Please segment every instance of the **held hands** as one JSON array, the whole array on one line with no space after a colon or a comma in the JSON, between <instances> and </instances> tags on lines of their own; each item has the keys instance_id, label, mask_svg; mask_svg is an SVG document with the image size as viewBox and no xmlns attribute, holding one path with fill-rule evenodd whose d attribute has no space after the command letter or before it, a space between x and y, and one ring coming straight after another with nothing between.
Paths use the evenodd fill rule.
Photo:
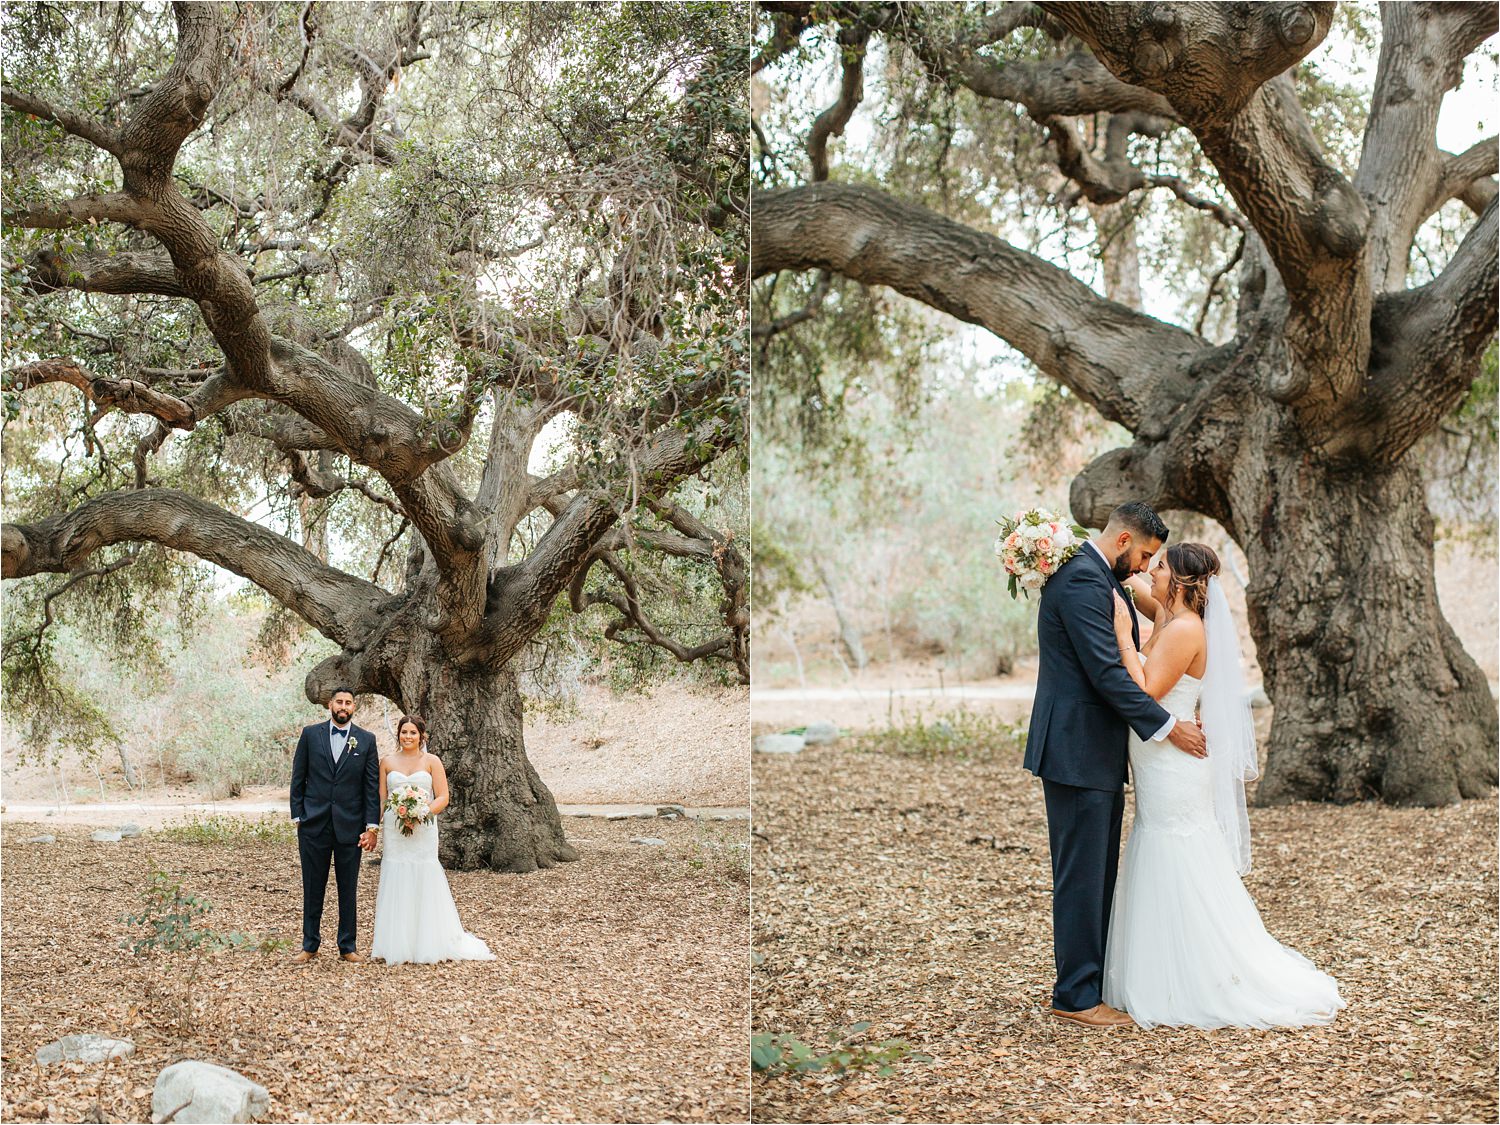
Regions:
<instances>
[{"instance_id":1,"label":"held hands","mask_svg":"<svg viewBox=\"0 0 1500 1125\"><path fill-rule=\"evenodd\" d=\"M359 838L358 845L361 849L367 852L371 852L375 849L378 839L378 832L375 830L367 830L362 832Z\"/></svg>"}]
</instances>

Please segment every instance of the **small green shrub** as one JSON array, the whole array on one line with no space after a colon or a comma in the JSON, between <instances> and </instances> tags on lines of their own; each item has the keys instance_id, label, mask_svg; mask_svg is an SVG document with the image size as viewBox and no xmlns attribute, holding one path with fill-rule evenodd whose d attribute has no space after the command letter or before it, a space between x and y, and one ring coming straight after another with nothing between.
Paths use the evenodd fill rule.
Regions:
<instances>
[{"instance_id":1,"label":"small green shrub","mask_svg":"<svg viewBox=\"0 0 1500 1125\"><path fill-rule=\"evenodd\" d=\"M694 837L686 846L687 863L692 870L705 873L731 884L748 884L750 880L750 853L747 828L741 829L739 835L719 825L696 820Z\"/></svg>"},{"instance_id":2,"label":"small green shrub","mask_svg":"<svg viewBox=\"0 0 1500 1125\"><path fill-rule=\"evenodd\" d=\"M931 1061L932 1056L917 1051L905 1040L893 1039L875 1043L855 1042L871 1025L862 1020L845 1029L832 1050L824 1054L818 1054L806 1044L787 1033L764 1033L753 1035L751 1042L752 1068L769 1076L826 1072L837 1074L870 1070L882 1077L894 1074L896 1065L902 1061L920 1062Z\"/></svg>"},{"instance_id":3,"label":"small green shrub","mask_svg":"<svg viewBox=\"0 0 1500 1125\"><path fill-rule=\"evenodd\" d=\"M187 816L183 822L166 826L159 831L164 838L183 843L241 845L252 843L295 843L297 830L290 820L274 816L267 816L253 820L247 817L222 814L203 815L194 813Z\"/></svg>"},{"instance_id":4,"label":"small green shrub","mask_svg":"<svg viewBox=\"0 0 1500 1125\"><path fill-rule=\"evenodd\" d=\"M198 922L214 908L207 900L186 890L164 871L154 870L146 889L140 895L144 905L140 914L122 916L121 921L143 932L133 941L128 937L122 940L121 945L141 957L153 952L213 952L226 949L256 949L270 951L286 943L283 939L268 938L258 941L238 931L219 931L200 926Z\"/></svg>"},{"instance_id":5,"label":"small green shrub","mask_svg":"<svg viewBox=\"0 0 1500 1125\"><path fill-rule=\"evenodd\" d=\"M958 709L930 718L904 716L882 729L860 735L853 743L855 749L880 753L913 755L932 760L944 758L979 759L1019 757L1024 751L1028 728L1027 721L1009 723L988 712Z\"/></svg>"}]
</instances>

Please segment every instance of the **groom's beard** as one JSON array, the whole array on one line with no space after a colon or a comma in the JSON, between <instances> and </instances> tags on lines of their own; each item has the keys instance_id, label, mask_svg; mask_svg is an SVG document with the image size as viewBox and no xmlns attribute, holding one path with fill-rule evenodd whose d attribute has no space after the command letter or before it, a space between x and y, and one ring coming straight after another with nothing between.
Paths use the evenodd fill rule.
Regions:
<instances>
[{"instance_id":1,"label":"groom's beard","mask_svg":"<svg viewBox=\"0 0 1500 1125\"><path fill-rule=\"evenodd\" d=\"M1128 555L1122 553L1112 564L1112 571L1117 580L1123 584L1134 572L1130 567Z\"/></svg>"},{"instance_id":2,"label":"groom's beard","mask_svg":"<svg viewBox=\"0 0 1500 1125\"><path fill-rule=\"evenodd\" d=\"M343 712L335 710L332 715L337 725L342 726L348 723L353 712Z\"/></svg>"}]
</instances>

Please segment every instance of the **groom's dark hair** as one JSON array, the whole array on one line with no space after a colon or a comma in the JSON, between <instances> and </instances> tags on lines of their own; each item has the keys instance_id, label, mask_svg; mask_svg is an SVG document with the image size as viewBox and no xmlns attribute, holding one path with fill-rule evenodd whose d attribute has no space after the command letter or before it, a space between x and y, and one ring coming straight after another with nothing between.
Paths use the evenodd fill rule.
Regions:
<instances>
[{"instance_id":1,"label":"groom's dark hair","mask_svg":"<svg viewBox=\"0 0 1500 1125\"><path fill-rule=\"evenodd\" d=\"M350 688L346 686L340 685L335 688L328 698L330 702L336 696L341 693L347 694L352 697L357 698L354 691Z\"/></svg>"},{"instance_id":2,"label":"groom's dark hair","mask_svg":"<svg viewBox=\"0 0 1500 1125\"><path fill-rule=\"evenodd\" d=\"M1146 539L1155 539L1164 543L1169 535L1169 530L1154 510L1143 501L1131 501L1117 507L1110 514L1109 523L1121 526L1136 536Z\"/></svg>"}]
</instances>

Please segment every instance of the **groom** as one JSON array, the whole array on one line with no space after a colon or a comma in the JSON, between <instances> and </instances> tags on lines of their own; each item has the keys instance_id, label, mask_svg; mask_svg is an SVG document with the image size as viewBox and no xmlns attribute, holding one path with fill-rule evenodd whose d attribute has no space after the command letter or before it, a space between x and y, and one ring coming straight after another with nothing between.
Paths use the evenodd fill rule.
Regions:
<instances>
[{"instance_id":1,"label":"groom","mask_svg":"<svg viewBox=\"0 0 1500 1125\"><path fill-rule=\"evenodd\" d=\"M1123 580L1144 570L1170 533L1155 512L1144 502L1131 502L1114 509L1103 532L1083 545L1043 587L1037 624L1041 664L1023 767L1042 778L1054 880L1053 901L1054 949L1057 977L1053 993L1053 1015L1091 1026L1129 1025L1129 1016L1101 1002L1105 947L1118 865L1130 729L1147 741L1165 740L1199 759L1206 754L1202 732L1194 723L1180 723L1135 683L1123 668L1113 625L1113 593L1124 595Z\"/></svg>"},{"instance_id":2,"label":"groom","mask_svg":"<svg viewBox=\"0 0 1500 1125\"><path fill-rule=\"evenodd\" d=\"M379 828L379 757L374 734L351 724L356 701L348 688L338 688L329 701L330 719L304 728L294 754L290 793L291 816L297 830L303 886L303 949L292 959L299 964L314 959L321 943L320 928L331 859L339 897L337 943L341 960L358 963L367 959L355 951L357 922L356 896L361 850L373 850Z\"/></svg>"}]
</instances>

